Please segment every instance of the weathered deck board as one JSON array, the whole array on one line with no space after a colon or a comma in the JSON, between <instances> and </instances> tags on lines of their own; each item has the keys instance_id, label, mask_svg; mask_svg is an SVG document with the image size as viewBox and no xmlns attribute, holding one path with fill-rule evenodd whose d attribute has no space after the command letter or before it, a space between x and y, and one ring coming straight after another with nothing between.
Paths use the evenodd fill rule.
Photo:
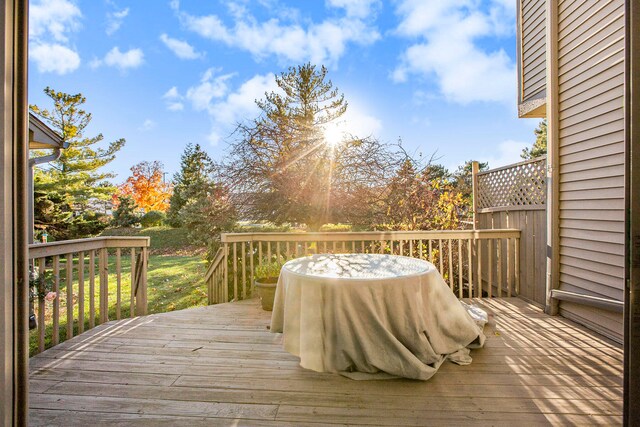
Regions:
<instances>
[{"instance_id":1,"label":"weathered deck board","mask_svg":"<svg viewBox=\"0 0 640 427\"><path fill-rule=\"evenodd\" d=\"M30 425L207 425L308 426L319 425L410 425L443 424L512 425L516 422L532 425L573 424L620 424L622 420L622 349L617 345L565 319L547 316L518 298L481 301L491 313L486 348L472 351L474 362L466 367L446 363L431 380L424 382L408 380L356 381L336 375L311 372L299 367L297 358L281 350L281 335L268 332L270 313L261 311L256 301L225 304L108 323L31 358Z\"/></svg>"}]
</instances>

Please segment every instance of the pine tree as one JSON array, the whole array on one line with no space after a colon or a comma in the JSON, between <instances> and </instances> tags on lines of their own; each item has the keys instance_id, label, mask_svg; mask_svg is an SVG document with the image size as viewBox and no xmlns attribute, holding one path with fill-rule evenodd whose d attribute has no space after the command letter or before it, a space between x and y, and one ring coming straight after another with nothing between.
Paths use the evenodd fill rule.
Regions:
<instances>
[{"instance_id":1,"label":"pine tree","mask_svg":"<svg viewBox=\"0 0 640 427\"><path fill-rule=\"evenodd\" d=\"M141 218L136 212L137 207L132 196L128 195L121 195L118 199L118 206L113 212L112 225L116 227L130 227L139 223Z\"/></svg>"},{"instance_id":2,"label":"pine tree","mask_svg":"<svg viewBox=\"0 0 640 427\"><path fill-rule=\"evenodd\" d=\"M546 118L540 122L538 126L534 131L536 139L532 147L523 149L520 157L526 160L536 158L546 154L547 152L547 123Z\"/></svg>"},{"instance_id":3,"label":"pine tree","mask_svg":"<svg viewBox=\"0 0 640 427\"><path fill-rule=\"evenodd\" d=\"M175 174L173 178L173 192L169 202L170 206L167 212L167 222L174 227L179 227L184 225L184 219L181 213L182 209L190 202L201 198L206 194L208 189L213 182L213 173L214 167L213 162L207 153L203 151L199 144L188 144L184 152L181 157L181 166L180 171Z\"/></svg>"},{"instance_id":4,"label":"pine tree","mask_svg":"<svg viewBox=\"0 0 640 427\"><path fill-rule=\"evenodd\" d=\"M115 175L99 170L114 159L117 152L123 147L125 140L119 139L111 143L105 148L97 147L103 140L102 134L92 137L85 136L84 131L93 117L82 108L87 99L79 93L74 95L58 92L48 87L43 91L54 103L52 110L43 109L35 105L30 105L30 110L61 136L63 141L69 144L63 151L59 159L43 166L36 171L35 190L46 194L54 192L64 196L67 204L63 209L73 213L64 223L56 224L57 229L67 231L60 233L68 238L86 237L87 234L98 234L107 222L95 219L100 215L93 211L93 206L96 202L110 199L116 188L106 181ZM36 222L42 220L42 212L35 210Z\"/></svg>"}]
</instances>

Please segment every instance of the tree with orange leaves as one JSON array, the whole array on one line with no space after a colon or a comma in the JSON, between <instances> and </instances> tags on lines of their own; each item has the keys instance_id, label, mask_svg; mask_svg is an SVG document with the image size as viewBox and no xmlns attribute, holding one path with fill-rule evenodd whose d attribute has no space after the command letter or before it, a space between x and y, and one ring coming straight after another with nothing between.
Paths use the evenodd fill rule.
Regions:
<instances>
[{"instance_id":1,"label":"tree with orange leaves","mask_svg":"<svg viewBox=\"0 0 640 427\"><path fill-rule=\"evenodd\" d=\"M131 168L132 174L119 188L121 195L130 195L133 199L137 207L144 210L145 212L158 211L166 212L169 207L169 201L172 191L171 185L163 182L163 164L158 161L149 162L145 160L135 165Z\"/></svg>"}]
</instances>

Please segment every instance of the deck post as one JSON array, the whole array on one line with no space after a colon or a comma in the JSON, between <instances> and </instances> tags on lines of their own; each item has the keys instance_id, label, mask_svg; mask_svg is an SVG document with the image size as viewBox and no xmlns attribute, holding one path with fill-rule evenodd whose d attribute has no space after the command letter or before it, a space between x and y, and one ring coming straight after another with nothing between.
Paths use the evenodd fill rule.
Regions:
<instances>
[{"instance_id":1,"label":"deck post","mask_svg":"<svg viewBox=\"0 0 640 427\"><path fill-rule=\"evenodd\" d=\"M29 237L27 208L28 200L28 102L27 98L28 0L6 0L1 3L0 12L0 42L3 58L0 74L3 82L0 100L2 115L0 130L2 137L2 149L0 153L0 231L0 320L0 351L2 358L0 369L0 425L28 425L28 396L29 342L28 247Z\"/></svg>"}]
</instances>

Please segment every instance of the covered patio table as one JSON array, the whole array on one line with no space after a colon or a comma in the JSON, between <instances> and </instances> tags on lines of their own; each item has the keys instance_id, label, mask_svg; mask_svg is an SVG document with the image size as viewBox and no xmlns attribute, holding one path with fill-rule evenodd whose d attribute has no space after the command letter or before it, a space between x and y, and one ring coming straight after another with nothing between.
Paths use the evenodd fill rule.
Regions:
<instances>
[{"instance_id":1,"label":"covered patio table","mask_svg":"<svg viewBox=\"0 0 640 427\"><path fill-rule=\"evenodd\" d=\"M271 323L271 332L282 332L285 351L300 357L300 366L319 372L338 372L355 379L391 376L426 380L433 376L447 357L459 364L471 363L468 347L484 345L484 337L482 331L447 285L433 264L420 259L382 254L318 254L289 261L282 268L277 287Z\"/></svg>"}]
</instances>

